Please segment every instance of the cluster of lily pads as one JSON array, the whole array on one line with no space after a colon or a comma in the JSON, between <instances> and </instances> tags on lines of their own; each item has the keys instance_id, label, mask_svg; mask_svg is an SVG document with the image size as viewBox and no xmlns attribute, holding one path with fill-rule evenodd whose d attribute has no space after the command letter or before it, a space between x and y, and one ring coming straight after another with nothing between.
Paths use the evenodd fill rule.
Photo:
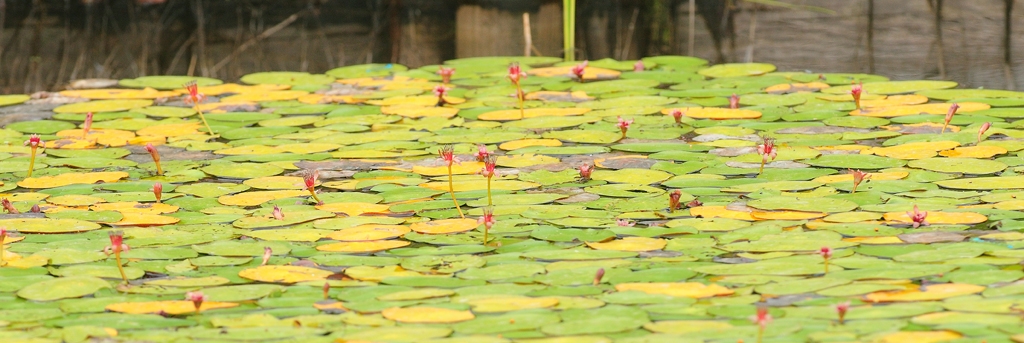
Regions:
<instances>
[{"instance_id":1,"label":"cluster of lily pads","mask_svg":"<svg viewBox=\"0 0 1024 343\"><path fill-rule=\"evenodd\" d=\"M776 72L773 65L756 63L713 65L692 56L658 56L635 61L564 62L548 57L492 57L459 59L415 69L393 64L346 66L323 73L265 72L243 76L239 83L184 76L152 76L121 80L116 88L72 90L40 95L0 95L3 113L44 113L44 119L13 122L0 131L0 204L0 341L16 343L83 342L426 342L649 343L672 342L1024 342L1024 218L1024 157L1024 92L959 88L950 81L892 81L874 74Z\"/></svg>"}]
</instances>

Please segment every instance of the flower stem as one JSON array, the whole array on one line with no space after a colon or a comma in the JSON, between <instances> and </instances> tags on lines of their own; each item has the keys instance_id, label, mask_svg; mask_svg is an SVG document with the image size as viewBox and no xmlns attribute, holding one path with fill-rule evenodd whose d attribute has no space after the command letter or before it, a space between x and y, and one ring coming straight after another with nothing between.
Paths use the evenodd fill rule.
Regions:
<instances>
[{"instance_id":1,"label":"flower stem","mask_svg":"<svg viewBox=\"0 0 1024 343\"><path fill-rule=\"evenodd\" d=\"M824 274L828 274L829 262L828 258L825 258L824 261Z\"/></svg>"},{"instance_id":2,"label":"flower stem","mask_svg":"<svg viewBox=\"0 0 1024 343\"><path fill-rule=\"evenodd\" d=\"M485 224L484 228L485 227L483 239L483 244L484 246L488 246L488 237L489 229L488 225Z\"/></svg>"},{"instance_id":3,"label":"flower stem","mask_svg":"<svg viewBox=\"0 0 1024 343\"><path fill-rule=\"evenodd\" d=\"M27 177L31 177L34 169L34 167L36 156L37 147L32 147L31 149L30 162L27 174Z\"/></svg>"},{"instance_id":4,"label":"flower stem","mask_svg":"<svg viewBox=\"0 0 1024 343\"><path fill-rule=\"evenodd\" d=\"M5 255L4 246L4 242L5 238L4 236L0 236L0 267L4 266L6 263L4 257L5 259L4 253Z\"/></svg>"},{"instance_id":5,"label":"flower stem","mask_svg":"<svg viewBox=\"0 0 1024 343\"><path fill-rule=\"evenodd\" d=\"M115 251L115 257L118 268L121 276L126 285L127 284L129 283L128 279L122 265L119 248L118 251Z\"/></svg>"},{"instance_id":6,"label":"flower stem","mask_svg":"<svg viewBox=\"0 0 1024 343\"><path fill-rule=\"evenodd\" d=\"M759 328L757 336L757 343L762 343L765 329L764 325L760 325Z\"/></svg>"},{"instance_id":7,"label":"flower stem","mask_svg":"<svg viewBox=\"0 0 1024 343\"><path fill-rule=\"evenodd\" d=\"M766 162L762 161L758 174L759 175L761 175L762 174L764 169L765 163Z\"/></svg>"},{"instance_id":8,"label":"flower stem","mask_svg":"<svg viewBox=\"0 0 1024 343\"><path fill-rule=\"evenodd\" d=\"M451 195L455 207L458 211L461 218L465 218L460 206L454 193L453 179L452 170L452 165L450 161L448 164L448 173L449 191Z\"/></svg>"},{"instance_id":9,"label":"flower stem","mask_svg":"<svg viewBox=\"0 0 1024 343\"><path fill-rule=\"evenodd\" d=\"M155 164L157 171L157 175L163 176L163 171L160 163L158 159L157 161L156 159Z\"/></svg>"},{"instance_id":10,"label":"flower stem","mask_svg":"<svg viewBox=\"0 0 1024 343\"><path fill-rule=\"evenodd\" d=\"M488 206L493 206L492 198L491 193L492 195L491 188L491 176L487 176L487 192L488 202Z\"/></svg>"},{"instance_id":11,"label":"flower stem","mask_svg":"<svg viewBox=\"0 0 1024 343\"><path fill-rule=\"evenodd\" d=\"M197 104L194 108L198 113L205 127L206 127L210 136L214 135L214 133L208 124L203 113Z\"/></svg>"},{"instance_id":12,"label":"flower stem","mask_svg":"<svg viewBox=\"0 0 1024 343\"><path fill-rule=\"evenodd\" d=\"M525 119L524 106L524 99L525 95L522 90L522 88L517 81L516 85L517 89L517 94L516 94L520 111L521 116L520 119Z\"/></svg>"},{"instance_id":13,"label":"flower stem","mask_svg":"<svg viewBox=\"0 0 1024 343\"><path fill-rule=\"evenodd\" d=\"M317 203L319 205L324 203L317 197L315 190L313 187L311 187L307 189L310 193L312 197Z\"/></svg>"}]
</instances>

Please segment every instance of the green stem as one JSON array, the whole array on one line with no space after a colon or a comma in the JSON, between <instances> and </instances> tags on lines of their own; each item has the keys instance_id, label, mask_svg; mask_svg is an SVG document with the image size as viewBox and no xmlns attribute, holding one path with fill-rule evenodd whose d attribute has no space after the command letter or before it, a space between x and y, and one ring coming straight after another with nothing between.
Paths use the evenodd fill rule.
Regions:
<instances>
[{"instance_id":1,"label":"green stem","mask_svg":"<svg viewBox=\"0 0 1024 343\"><path fill-rule=\"evenodd\" d=\"M129 283L128 279L122 265L119 248L116 248L115 255L116 262L121 276L126 285Z\"/></svg>"},{"instance_id":2,"label":"green stem","mask_svg":"<svg viewBox=\"0 0 1024 343\"><path fill-rule=\"evenodd\" d=\"M207 129L209 134L213 137L214 133L208 124L203 113L199 107L197 103L194 107L195 109L198 113L204 125Z\"/></svg>"},{"instance_id":3,"label":"green stem","mask_svg":"<svg viewBox=\"0 0 1024 343\"><path fill-rule=\"evenodd\" d=\"M6 264L5 260L4 243L5 237L1 236L0 237L0 267L4 266Z\"/></svg>"},{"instance_id":4,"label":"green stem","mask_svg":"<svg viewBox=\"0 0 1024 343\"><path fill-rule=\"evenodd\" d=\"M491 176L488 176L487 181L487 192L488 202L488 206L493 206L491 192Z\"/></svg>"},{"instance_id":5,"label":"green stem","mask_svg":"<svg viewBox=\"0 0 1024 343\"><path fill-rule=\"evenodd\" d=\"M27 177L31 177L34 169L34 167L36 156L37 147L32 147L31 150L30 163L27 174Z\"/></svg>"},{"instance_id":6,"label":"green stem","mask_svg":"<svg viewBox=\"0 0 1024 343\"><path fill-rule=\"evenodd\" d=\"M315 200L318 205L323 203L318 197L316 194L315 189L312 187L308 188L308 190L311 194L312 198Z\"/></svg>"},{"instance_id":7,"label":"green stem","mask_svg":"<svg viewBox=\"0 0 1024 343\"><path fill-rule=\"evenodd\" d=\"M460 206L454 193L453 179L452 170L452 165L449 161L448 166L448 171L449 191L453 200L454 205L458 212L461 218L465 218Z\"/></svg>"}]
</instances>

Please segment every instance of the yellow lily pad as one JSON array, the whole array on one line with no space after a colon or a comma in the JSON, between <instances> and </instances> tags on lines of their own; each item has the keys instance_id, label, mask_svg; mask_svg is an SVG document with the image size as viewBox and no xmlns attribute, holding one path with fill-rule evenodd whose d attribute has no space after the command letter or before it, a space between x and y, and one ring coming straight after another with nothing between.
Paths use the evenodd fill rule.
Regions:
<instances>
[{"instance_id":1,"label":"yellow lily pad","mask_svg":"<svg viewBox=\"0 0 1024 343\"><path fill-rule=\"evenodd\" d=\"M985 290L985 286L966 284L948 283L950 284L931 284L921 288L895 291L885 291L872 293L865 295L865 300L873 302L896 302L927 301L940 300L960 296L979 293Z\"/></svg>"},{"instance_id":2,"label":"yellow lily pad","mask_svg":"<svg viewBox=\"0 0 1024 343\"><path fill-rule=\"evenodd\" d=\"M171 301L130 302L109 304L104 308L108 311L131 314L146 314L165 313L171 315L177 315L195 313L196 309L193 301L183 300L175 300ZM206 311L215 309L230 308L237 307L239 303L225 302L204 301L200 307L199 311Z\"/></svg>"},{"instance_id":3,"label":"yellow lily pad","mask_svg":"<svg viewBox=\"0 0 1024 343\"><path fill-rule=\"evenodd\" d=\"M467 218L465 219L451 219L437 220L415 223L410 226L410 229L419 233L428 234L449 234L469 231L474 229L479 226L476 220Z\"/></svg>"},{"instance_id":4,"label":"yellow lily pad","mask_svg":"<svg viewBox=\"0 0 1024 343\"><path fill-rule=\"evenodd\" d=\"M339 241L371 241L388 239L400 237L405 234L412 231L407 226L397 225L369 224L365 224L332 232L325 237L327 238Z\"/></svg>"},{"instance_id":5,"label":"yellow lily pad","mask_svg":"<svg viewBox=\"0 0 1024 343\"><path fill-rule=\"evenodd\" d=\"M515 296L498 296L494 297L468 300L467 303L472 306L473 311L479 313L496 313L532 309L549 308L558 304L559 300L554 297L537 297Z\"/></svg>"},{"instance_id":6,"label":"yellow lily pad","mask_svg":"<svg viewBox=\"0 0 1024 343\"><path fill-rule=\"evenodd\" d=\"M231 195L222 196L218 198L218 202L224 205L231 206L257 206L268 201L294 197L309 196L308 191L302 190L277 190L273 191L254 191Z\"/></svg>"},{"instance_id":7,"label":"yellow lily pad","mask_svg":"<svg viewBox=\"0 0 1024 343\"><path fill-rule=\"evenodd\" d=\"M590 247L597 250L635 251L636 252L660 250L666 246L666 241L662 239L642 237L623 237L625 238L604 242L589 242L585 243Z\"/></svg>"},{"instance_id":8,"label":"yellow lily pad","mask_svg":"<svg viewBox=\"0 0 1024 343\"><path fill-rule=\"evenodd\" d=\"M300 282L324 280L329 276L335 274L332 272L315 268L296 266L274 265L267 265L243 270L238 273L240 277L260 282L277 283L284 283L288 284Z\"/></svg>"},{"instance_id":9,"label":"yellow lily pad","mask_svg":"<svg viewBox=\"0 0 1024 343\"><path fill-rule=\"evenodd\" d=\"M350 217L357 216L367 213L376 213L383 214L388 213L389 206L387 205L366 203L350 202L344 203L333 203L315 206L317 209L336 213L343 213Z\"/></svg>"},{"instance_id":10,"label":"yellow lily pad","mask_svg":"<svg viewBox=\"0 0 1024 343\"><path fill-rule=\"evenodd\" d=\"M329 252L352 253L373 253L407 246L411 244L411 242L399 240L376 240L372 241L358 241L331 243L317 246L317 250Z\"/></svg>"},{"instance_id":11,"label":"yellow lily pad","mask_svg":"<svg viewBox=\"0 0 1024 343\"><path fill-rule=\"evenodd\" d=\"M111 183L130 176L125 172L91 172L89 173L64 173L59 175L27 178L18 182L18 186L25 188L42 189L54 188L64 186L75 184L93 184L98 182Z\"/></svg>"},{"instance_id":12,"label":"yellow lily pad","mask_svg":"<svg viewBox=\"0 0 1024 343\"><path fill-rule=\"evenodd\" d=\"M0 227L15 228L19 231L25 233L45 233L49 234L56 233L70 233L90 231L102 228L99 224L81 220L73 219L37 218L14 218L10 219L0 219Z\"/></svg>"}]
</instances>

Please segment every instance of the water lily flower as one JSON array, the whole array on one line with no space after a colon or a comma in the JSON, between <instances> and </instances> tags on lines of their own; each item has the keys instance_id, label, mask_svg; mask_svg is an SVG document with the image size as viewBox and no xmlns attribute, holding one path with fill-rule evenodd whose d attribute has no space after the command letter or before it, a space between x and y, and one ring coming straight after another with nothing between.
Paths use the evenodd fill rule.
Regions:
<instances>
[{"instance_id":1,"label":"water lily flower","mask_svg":"<svg viewBox=\"0 0 1024 343\"><path fill-rule=\"evenodd\" d=\"M516 96L518 103L520 111L521 118L525 118L524 107L525 96L525 92L523 91L520 82L524 78L528 75L522 71L520 65L516 62L509 65L508 72L508 77L513 84L515 85L516 89Z\"/></svg>"},{"instance_id":2,"label":"water lily flower","mask_svg":"<svg viewBox=\"0 0 1024 343\"><path fill-rule=\"evenodd\" d=\"M768 312L767 307L759 306L757 309L756 315L750 317L750 320L758 326L758 331L757 342L760 343L763 341L763 337L766 326L773 320L772 316Z\"/></svg>"},{"instance_id":3,"label":"water lily flower","mask_svg":"<svg viewBox=\"0 0 1024 343\"><path fill-rule=\"evenodd\" d=\"M833 251L830 247L824 246L826 247L821 247L818 252L818 254L822 256L824 260L824 266L825 274L829 273L828 272L829 260L832 256L833 255Z\"/></svg>"},{"instance_id":4,"label":"water lily flower","mask_svg":"<svg viewBox=\"0 0 1024 343\"><path fill-rule=\"evenodd\" d=\"M699 207L703 205L703 203L697 199L695 199L690 202L686 204L688 208Z\"/></svg>"},{"instance_id":5,"label":"water lily flower","mask_svg":"<svg viewBox=\"0 0 1024 343\"><path fill-rule=\"evenodd\" d=\"M634 63L633 70L635 72L641 72L645 70L646 69L644 64L642 60L639 60Z\"/></svg>"},{"instance_id":6,"label":"water lily flower","mask_svg":"<svg viewBox=\"0 0 1024 343\"><path fill-rule=\"evenodd\" d=\"M857 188L862 181L869 177L869 174L861 171L857 170L848 169L850 173L853 177L853 187L850 193L855 193Z\"/></svg>"},{"instance_id":7,"label":"water lily flower","mask_svg":"<svg viewBox=\"0 0 1024 343\"><path fill-rule=\"evenodd\" d=\"M980 143L982 139L985 132L991 127L991 123L989 122L985 122L979 129L979 131L977 137L977 141L976 145L980 145Z\"/></svg>"},{"instance_id":8,"label":"water lily flower","mask_svg":"<svg viewBox=\"0 0 1024 343\"><path fill-rule=\"evenodd\" d=\"M838 314L839 324L843 326L844 322L845 316L849 309L851 304L849 300L845 302L841 303L835 305L835 308Z\"/></svg>"},{"instance_id":9,"label":"water lily flower","mask_svg":"<svg viewBox=\"0 0 1024 343\"><path fill-rule=\"evenodd\" d=\"M154 193L157 203L161 203L162 198L162 194L163 188L162 183L158 182L154 184L152 188L152 192Z\"/></svg>"},{"instance_id":10,"label":"water lily flower","mask_svg":"<svg viewBox=\"0 0 1024 343\"><path fill-rule=\"evenodd\" d=\"M616 219L616 222L617 226L622 227L632 227L636 225L636 223L631 221L627 219Z\"/></svg>"},{"instance_id":11,"label":"water lily flower","mask_svg":"<svg viewBox=\"0 0 1024 343\"><path fill-rule=\"evenodd\" d=\"M852 96L855 102L856 109L859 110L861 109L861 96L863 91L862 84L863 83L859 83L852 86L850 93Z\"/></svg>"},{"instance_id":12,"label":"water lily flower","mask_svg":"<svg viewBox=\"0 0 1024 343\"><path fill-rule=\"evenodd\" d=\"M265 246L263 251L262 260L261 266L266 266L268 263L272 255L273 251L271 247L267 246Z\"/></svg>"},{"instance_id":13,"label":"water lily flower","mask_svg":"<svg viewBox=\"0 0 1024 343\"><path fill-rule=\"evenodd\" d=\"M762 155L762 161L760 169L758 174L760 175L763 171L765 165L769 159L774 160L777 156L777 151L775 147L775 141L773 138L766 136L762 136L762 144L758 145L757 150L760 155Z\"/></svg>"},{"instance_id":14,"label":"water lily flower","mask_svg":"<svg viewBox=\"0 0 1024 343\"><path fill-rule=\"evenodd\" d=\"M913 224L913 228L918 228L921 226L927 226L929 225L926 219L928 214L927 210L926 212L919 211L918 206L915 204L913 208L913 212L905 212L910 218Z\"/></svg>"},{"instance_id":15,"label":"water lily flower","mask_svg":"<svg viewBox=\"0 0 1024 343\"><path fill-rule=\"evenodd\" d=\"M734 93L730 96L729 101L729 108L732 109L738 109L740 104L739 103L740 99L738 95Z\"/></svg>"},{"instance_id":16,"label":"water lily flower","mask_svg":"<svg viewBox=\"0 0 1024 343\"><path fill-rule=\"evenodd\" d=\"M442 85L437 85L433 90L433 94L438 97L438 100L436 106L441 107L439 106L443 106L447 103L444 97L447 93L450 88Z\"/></svg>"},{"instance_id":17,"label":"water lily flower","mask_svg":"<svg viewBox=\"0 0 1024 343\"><path fill-rule=\"evenodd\" d=\"M105 247L103 251L108 256L112 254L115 256L116 263L123 280L127 284L129 281L123 268L120 255L122 251L130 251L130 248L127 244L123 243L123 232L119 230L113 230L108 232L109 239L111 244Z\"/></svg>"},{"instance_id":18,"label":"water lily flower","mask_svg":"<svg viewBox=\"0 0 1024 343\"><path fill-rule=\"evenodd\" d=\"M455 72L455 68L443 67L443 66L438 69L437 74L441 76L442 78L442 83L445 84L449 84L451 79L451 78Z\"/></svg>"},{"instance_id":19,"label":"water lily flower","mask_svg":"<svg viewBox=\"0 0 1024 343\"><path fill-rule=\"evenodd\" d=\"M604 268L600 268L596 271L595 276L593 281L593 285L596 286L600 284L605 274L605 272Z\"/></svg>"},{"instance_id":20,"label":"water lily flower","mask_svg":"<svg viewBox=\"0 0 1024 343\"><path fill-rule=\"evenodd\" d=\"M480 174L487 178L487 188L488 206L493 206L492 198L491 193L491 179L498 174L495 170L496 166L496 157L488 154L488 155L484 160L484 168L481 169Z\"/></svg>"},{"instance_id":21,"label":"water lily flower","mask_svg":"<svg viewBox=\"0 0 1024 343\"><path fill-rule=\"evenodd\" d=\"M486 146L482 144L478 144L477 146L478 150L474 155L479 162L483 162L487 157L491 155Z\"/></svg>"},{"instance_id":22,"label":"water lily flower","mask_svg":"<svg viewBox=\"0 0 1024 343\"><path fill-rule=\"evenodd\" d=\"M583 82L584 80L585 69L588 65L589 61L585 60L584 61L571 68L571 72L576 78L579 82Z\"/></svg>"},{"instance_id":23,"label":"water lily flower","mask_svg":"<svg viewBox=\"0 0 1024 343\"><path fill-rule=\"evenodd\" d=\"M27 177L31 177L34 169L34 165L38 148L45 145L45 142L41 140L37 134L32 134L29 139L24 142L24 145L29 146L31 150L30 161L29 167L27 173Z\"/></svg>"},{"instance_id":24,"label":"water lily flower","mask_svg":"<svg viewBox=\"0 0 1024 343\"><path fill-rule=\"evenodd\" d=\"M93 112L88 112L86 115L85 120L82 127L83 129L83 139L86 139L88 134L91 129L91 128L93 121L93 116L94 116Z\"/></svg>"},{"instance_id":25,"label":"water lily flower","mask_svg":"<svg viewBox=\"0 0 1024 343\"><path fill-rule=\"evenodd\" d=\"M160 162L160 157L158 151L152 143L147 143L145 147L147 151L151 156L153 160L157 170L157 175L163 175L163 171Z\"/></svg>"},{"instance_id":26,"label":"water lily flower","mask_svg":"<svg viewBox=\"0 0 1024 343\"><path fill-rule=\"evenodd\" d=\"M944 125L940 133L944 133L945 130L956 113L960 106L956 103L953 103L948 110L944 120Z\"/></svg>"},{"instance_id":27,"label":"water lily flower","mask_svg":"<svg viewBox=\"0 0 1024 343\"><path fill-rule=\"evenodd\" d=\"M518 62L513 62L509 67L507 76L514 84L518 85L521 79L526 78L527 74L523 72Z\"/></svg>"},{"instance_id":28,"label":"water lily flower","mask_svg":"<svg viewBox=\"0 0 1024 343\"><path fill-rule=\"evenodd\" d=\"M214 133L208 124L202 111L199 106L207 97L203 94L198 92L198 87L197 82L193 80L186 83L184 85L188 92L188 95L185 100L185 104L191 104L198 113L204 125L207 129L210 135L213 135Z\"/></svg>"},{"instance_id":29,"label":"water lily flower","mask_svg":"<svg viewBox=\"0 0 1024 343\"><path fill-rule=\"evenodd\" d=\"M30 209L29 212L32 213L41 213L41 209L39 205L38 204L34 204Z\"/></svg>"},{"instance_id":30,"label":"water lily flower","mask_svg":"<svg viewBox=\"0 0 1024 343\"><path fill-rule=\"evenodd\" d=\"M319 175L319 170L305 170L301 173L306 188L310 193L312 197L319 206L325 204L318 198L317 193L315 189L315 185L318 179Z\"/></svg>"},{"instance_id":31,"label":"water lily flower","mask_svg":"<svg viewBox=\"0 0 1024 343\"><path fill-rule=\"evenodd\" d=\"M682 123L681 118L682 120L683 115L683 111L679 109L674 109L671 111L671 115L674 119L677 125L681 125Z\"/></svg>"},{"instance_id":32,"label":"water lily flower","mask_svg":"<svg viewBox=\"0 0 1024 343\"><path fill-rule=\"evenodd\" d=\"M591 180L591 175L594 170L594 165L584 164L578 167L580 178L580 182L587 182Z\"/></svg>"},{"instance_id":33,"label":"water lily flower","mask_svg":"<svg viewBox=\"0 0 1024 343\"><path fill-rule=\"evenodd\" d=\"M284 215L281 209L276 205L275 205L273 210L272 212L272 216L277 220L282 220L284 219Z\"/></svg>"},{"instance_id":34,"label":"water lily flower","mask_svg":"<svg viewBox=\"0 0 1024 343\"><path fill-rule=\"evenodd\" d=\"M494 215L492 207L488 206L483 209L483 216L478 219L478 224L483 224L485 229L484 232L483 244L486 246L488 245L488 235L489 231L495 223Z\"/></svg>"},{"instance_id":35,"label":"water lily flower","mask_svg":"<svg viewBox=\"0 0 1024 343\"><path fill-rule=\"evenodd\" d=\"M1 205L4 211L10 214L18 214L20 213L7 198L4 198L0 199L0 207Z\"/></svg>"},{"instance_id":36,"label":"water lily flower","mask_svg":"<svg viewBox=\"0 0 1024 343\"><path fill-rule=\"evenodd\" d=\"M187 292L185 296L185 300L191 301L193 303L196 313L200 313L202 303L206 300L206 296L200 291L196 291L192 292Z\"/></svg>"},{"instance_id":37,"label":"water lily flower","mask_svg":"<svg viewBox=\"0 0 1024 343\"><path fill-rule=\"evenodd\" d=\"M447 167L448 174L449 192L452 198L454 205L458 212L461 218L465 218L457 199L454 193L454 189L452 167L454 163L460 163L459 159L454 154L454 147L450 144L444 144L439 151L440 158L444 161Z\"/></svg>"},{"instance_id":38,"label":"water lily flower","mask_svg":"<svg viewBox=\"0 0 1024 343\"><path fill-rule=\"evenodd\" d=\"M615 125L620 129L621 133L621 137L620 140L625 139L626 137L627 132L629 128L634 121L633 119L626 120L619 116L618 119L618 123Z\"/></svg>"},{"instance_id":39,"label":"water lily flower","mask_svg":"<svg viewBox=\"0 0 1024 343\"><path fill-rule=\"evenodd\" d=\"M680 190L675 190L670 193L669 198L669 208L670 212L675 212L675 210L680 209L681 205L680 203L681 195L682 194Z\"/></svg>"}]
</instances>

